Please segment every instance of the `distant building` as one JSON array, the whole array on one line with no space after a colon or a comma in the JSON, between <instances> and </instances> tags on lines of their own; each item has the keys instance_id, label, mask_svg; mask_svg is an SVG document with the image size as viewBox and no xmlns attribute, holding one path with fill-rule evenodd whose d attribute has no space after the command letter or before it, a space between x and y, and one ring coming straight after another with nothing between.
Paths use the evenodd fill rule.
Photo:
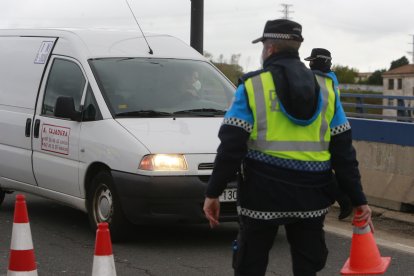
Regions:
<instances>
[{"instance_id":1,"label":"distant building","mask_svg":"<svg viewBox=\"0 0 414 276\"><path fill-rule=\"evenodd\" d=\"M355 82L358 83L367 81L369 77L374 73L370 72L358 72L357 75L356 79L355 77Z\"/></svg>"},{"instance_id":2,"label":"distant building","mask_svg":"<svg viewBox=\"0 0 414 276\"><path fill-rule=\"evenodd\" d=\"M408 64L391 70L386 72L382 74L383 80L383 95L385 96L389 95L394 96L414 96L414 64ZM414 100L390 99L383 99L383 105L391 106L395 106L414 107ZM402 111L387 109L383 109L383 115L390 116L414 116L413 112L409 111Z\"/></svg>"}]
</instances>

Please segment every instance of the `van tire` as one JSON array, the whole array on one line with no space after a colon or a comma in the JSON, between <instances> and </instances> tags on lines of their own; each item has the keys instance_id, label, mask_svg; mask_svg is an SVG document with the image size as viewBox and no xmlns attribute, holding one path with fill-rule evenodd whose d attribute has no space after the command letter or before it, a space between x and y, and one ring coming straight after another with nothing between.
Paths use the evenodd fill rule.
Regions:
<instances>
[{"instance_id":1,"label":"van tire","mask_svg":"<svg viewBox=\"0 0 414 276\"><path fill-rule=\"evenodd\" d=\"M92 179L90 187L87 194L88 215L90 224L93 231L96 231L98 222L108 222L112 241L120 241L122 237L124 237L128 226L128 222L121 208L120 201L113 184L113 180L110 172L104 170L97 173Z\"/></svg>"}]
</instances>

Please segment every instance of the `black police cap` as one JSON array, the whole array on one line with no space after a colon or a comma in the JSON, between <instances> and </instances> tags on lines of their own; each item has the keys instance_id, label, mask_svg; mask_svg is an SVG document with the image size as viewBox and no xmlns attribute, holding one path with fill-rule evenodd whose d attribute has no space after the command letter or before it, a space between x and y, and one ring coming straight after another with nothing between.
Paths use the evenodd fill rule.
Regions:
<instances>
[{"instance_id":1,"label":"black police cap","mask_svg":"<svg viewBox=\"0 0 414 276\"><path fill-rule=\"evenodd\" d=\"M259 38L252 41L252 43L256 43L268 39L274 39L293 40L302 42L304 40L302 36L302 27L300 24L290 20L284 19L277 19L275 20L270 20L266 22L263 33L262 37Z\"/></svg>"},{"instance_id":2,"label":"black police cap","mask_svg":"<svg viewBox=\"0 0 414 276\"><path fill-rule=\"evenodd\" d=\"M328 49L320 48L313 48L311 52L311 56L308 57L303 60L309 61L314 60L319 58L327 60L331 60L332 59L330 51L326 50Z\"/></svg>"}]
</instances>

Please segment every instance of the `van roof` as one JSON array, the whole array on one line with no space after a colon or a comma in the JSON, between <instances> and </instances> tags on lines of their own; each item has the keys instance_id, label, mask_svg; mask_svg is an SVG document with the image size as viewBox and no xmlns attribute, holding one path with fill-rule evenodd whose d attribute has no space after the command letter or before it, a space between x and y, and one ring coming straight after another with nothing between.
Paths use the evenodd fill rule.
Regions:
<instances>
[{"instance_id":1,"label":"van roof","mask_svg":"<svg viewBox=\"0 0 414 276\"><path fill-rule=\"evenodd\" d=\"M58 38L58 44L53 53L63 54L71 48L76 50L78 54L82 54L86 58L121 57L151 57L205 60L203 56L187 44L176 38L169 35L157 34L145 34L149 44L154 53L149 55L149 49L142 34L139 30L100 29L72 29L68 28L58 29L16 29L0 30L0 37L8 36L53 37ZM66 43L71 45L62 45Z\"/></svg>"}]
</instances>

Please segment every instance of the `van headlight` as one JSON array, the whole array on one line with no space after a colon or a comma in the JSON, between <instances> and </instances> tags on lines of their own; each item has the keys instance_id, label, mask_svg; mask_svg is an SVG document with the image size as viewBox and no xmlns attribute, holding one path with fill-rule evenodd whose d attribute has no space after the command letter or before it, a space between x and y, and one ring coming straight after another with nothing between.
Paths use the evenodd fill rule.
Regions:
<instances>
[{"instance_id":1,"label":"van headlight","mask_svg":"<svg viewBox=\"0 0 414 276\"><path fill-rule=\"evenodd\" d=\"M152 154L144 156L139 165L139 169L143 170L154 171L186 171L188 168L186 160L183 154Z\"/></svg>"}]
</instances>

